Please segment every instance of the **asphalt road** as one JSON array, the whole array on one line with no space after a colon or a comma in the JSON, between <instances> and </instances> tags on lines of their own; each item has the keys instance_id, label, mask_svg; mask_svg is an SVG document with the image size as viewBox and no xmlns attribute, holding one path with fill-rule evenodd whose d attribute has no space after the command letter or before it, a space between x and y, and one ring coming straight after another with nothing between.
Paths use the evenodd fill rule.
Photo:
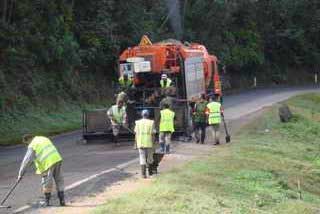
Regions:
<instances>
[{"instance_id":1,"label":"asphalt road","mask_svg":"<svg viewBox=\"0 0 320 214\"><path fill-rule=\"evenodd\" d=\"M112 184L120 179L124 179L131 175L126 174L117 168L125 167L126 163L134 162L138 155L129 142L123 143L119 148L107 143L100 143L85 145L78 144L77 142L81 137L81 131L74 132L58 136L53 138L55 144L58 148L64 158L63 170L64 169L65 184L67 188L67 199L69 202L72 198L92 194L101 191L107 186ZM227 120L233 120L245 115L286 99L294 95L307 92L316 91L320 92L320 89L310 88L276 88L274 89L266 89L254 90L235 95L230 95L224 98L225 115ZM39 200L42 196L40 189L40 177L33 174L33 169L28 170L21 183L5 204L13 206L10 210L0 209L0 213L11 213L24 208L36 208ZM25 147L20 146L12 148L0 148L0 199L2 199L9 188L16 179L20 164L26 151Z\"/></svg>"}]
</instances>

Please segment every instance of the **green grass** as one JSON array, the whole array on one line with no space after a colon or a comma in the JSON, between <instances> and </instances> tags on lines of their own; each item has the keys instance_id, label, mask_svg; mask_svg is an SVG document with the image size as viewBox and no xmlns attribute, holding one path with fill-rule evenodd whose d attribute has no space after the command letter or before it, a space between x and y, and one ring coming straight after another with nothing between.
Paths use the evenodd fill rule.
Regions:
<instances>
[{"instance_id":1,"label":"green grass","mask_svg":"<svg viewBox=\"0 0 320 214\"><path fill-rule=\"evenodd\" d=\"M48 110L45 108L31 108L23 112L15 111L9 112L0 116L0 145L10 145L17 144L21 143L21 136L25 133L30 132L39 135L51 136L57 134L65 132L74 130L81 129L82 125L82 113L83 109L91 109L105 107L101 105L89 105L79 106L72 104L74 105L65 105L55 109L56 110Z\"/></svg>"},{"instance_id":2,"label":"green grass","mask_svg":"<svg viewBox=\"0 0 320 214\"><path fill-rule=\"evenodd\" d=\"M109 201L103 206L98 207L93 213L118 213L146 213L150 214L167 213L200 213L240 213L315 213L320 212L320 124L318 120L320 116L320 94L309 94L302 96L297 96L287 101L294 114L294 119L289 123L284 124L280 123L277 114L277 106L271 109L263 116L245 127L237 136L233 136L233 141L231 145L218 147L210 157L190 162L183 167L157 177L152 184L132 193L124 195L116 199Z\"/></svg>"}]
</instances>

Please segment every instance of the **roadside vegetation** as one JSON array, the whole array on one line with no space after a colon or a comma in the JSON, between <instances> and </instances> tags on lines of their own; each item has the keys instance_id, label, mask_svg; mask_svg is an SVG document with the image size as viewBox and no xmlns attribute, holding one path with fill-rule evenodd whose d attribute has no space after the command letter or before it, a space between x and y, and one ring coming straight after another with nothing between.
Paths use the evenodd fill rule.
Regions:
<instances>
[{"instance_id":1,"label":"roadside vegetation","mask_svg":"<svg viewBox=\"0 0 320 214\"><path fill-rule=\"evenodd\" d=\"M21 143L21 136L26 133L30 132L39 135L51 136L57 134L65 132L74 130L81 129L82 125L82 114L83 110L88 109L101 108L105 108L109 105L107 101L105 104L87 105L71 105L69 104L60 106L59 108L49 109L44 107L32 108L28 109L24 111L16 111L9 112L1 117L0 124L0 145L10 145L17 144Z\"/></svg>"},{"instance_id":2,"label":"roadside vegetation","mask_svg":"<svg viewBox=\"0 0 320 214\"><path fill-rule=\"evenodd\" d=\"M1 0L0 5L0 122L1 134L7 140L14 142L10 136L23 131L15 129L30 124L38 131L44 123L46 127L52 120L52 116L43 113L48 111L67 120L74 103L94 104L111 98L112 82L117 80L118 56L126 48L138 44L142 35L147 34L153 42L171 38L191 42L198 42L204 44L210 52L218 56L221 66L226 65L226 72L223 72L223 88L244 88L251 87L254 76L257 76L258 86L274 84L303 84L311 83L320 61L319 18L320 11L318 0L283 0L255 1L249 0L225 1L219 0L215 1L199 0L195 1L179 0L134 0L128 1L106 0L80 0L76 1L64 0L57 1ZM72 127L78 115L73 115L67 126L65 131ZM40 130L45 134L48 130ZM59 130L63 129L63 123Z\"/></svg>"},{"instance_id":3,"label":"roadside vegetation","mask_svg":"<svg viewBox=\"0 0 320 214\"><path fill-rule=\"evenodd\" d=\"M290 123L279 123L277 106L268 109L265 114L247 126L233 138L233 144L215 147L213 154L209 157L189 162L185 166L159 176L149 185L137 191L107 202L105 205L97 208L94 214L111 213L202 213L297 213L315 213L320 212L320 94L309 94L292 98L286 102L294 113L294 117Z\"/></svg>"}]
</instances>

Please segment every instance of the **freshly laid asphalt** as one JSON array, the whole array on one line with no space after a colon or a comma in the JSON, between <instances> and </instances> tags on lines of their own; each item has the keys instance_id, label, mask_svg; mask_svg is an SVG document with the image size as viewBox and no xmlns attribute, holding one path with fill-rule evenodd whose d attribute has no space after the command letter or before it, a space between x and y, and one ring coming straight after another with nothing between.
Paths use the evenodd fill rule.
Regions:
<instances>
[{"instance_id":1,"label":"freshly laid asphalt","mask_svg":"<svg viewBox=\"0 0 320 214\"><path fill-rule=\"evenodd\" d=\"M73 200L71 198L84 196L96 193L103 190L107 186L119 180L124 179L131 175L125 173L120 170L112 170L120 165L138 158L137 151L132 149L132 143L123 141L122 145L116 147L109 142L102 142L90 144L78 144L81 137L81 130L53 137L53 141L61 153L64 159L63 167L65 180L65 186L69 187L66 193L67 201ZM287 99L292 96L303 93L312 92L320 92L320 89L311 87L301 87L299 88L288 88L258 89L224 97L225 116L227 120L233 120L262 108ZM42 196L40 189L40 176L34 175L32 167L30 168L19 185L5 204L13 206L10 210L0 209L0 213L12 213L22 207L29 208L36 208L39 200ZM0 201L2 199L16 179L20 164L27 149L21 145L17 147L10 147L0 148ZM83 180L91 176L93 178L85 182ZM53 204L58 204L54 200ZM102 172L110 172L108 173L100 173ZM83 181L80 185L79 181Z\"/></svg>"}]
</instances>

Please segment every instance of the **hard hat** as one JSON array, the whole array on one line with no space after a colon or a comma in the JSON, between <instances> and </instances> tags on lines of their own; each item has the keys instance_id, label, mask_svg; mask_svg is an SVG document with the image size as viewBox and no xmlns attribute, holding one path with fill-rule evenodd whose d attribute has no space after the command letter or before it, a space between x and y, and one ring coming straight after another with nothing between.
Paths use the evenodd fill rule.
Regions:
<instances>
[{"instance_id":1,"label":"hard hat","mask_svg":"<svg viewBox=\"0 0 320 214\"><path fill-rule=\"evenodd\" d=\"M31 138L32 139L34 137L31 133L27 133L23 135L22 138L22 142L25 144L27 144Z\"/></svg>"},{"instance_id":2,"label":"hard hat","mask_svg":"<svg viewBox=\"0 0 320 214\"><path fill-rule=\"evenodd\" d=\"M167 78L167 74L162 74L161 77L162 79Z\"/></svg>"},{"instance_id":3,"label":"hard hat","mask_svg":"<svg viewBox=\"0 0 320 214\"><path fill-rule=\"evenodd\" d=\"M144 111L143 109L141 113L142 117L148 117L149 115L149 111L146 109L144 109Z\"/></svg>"}]
</instances>

